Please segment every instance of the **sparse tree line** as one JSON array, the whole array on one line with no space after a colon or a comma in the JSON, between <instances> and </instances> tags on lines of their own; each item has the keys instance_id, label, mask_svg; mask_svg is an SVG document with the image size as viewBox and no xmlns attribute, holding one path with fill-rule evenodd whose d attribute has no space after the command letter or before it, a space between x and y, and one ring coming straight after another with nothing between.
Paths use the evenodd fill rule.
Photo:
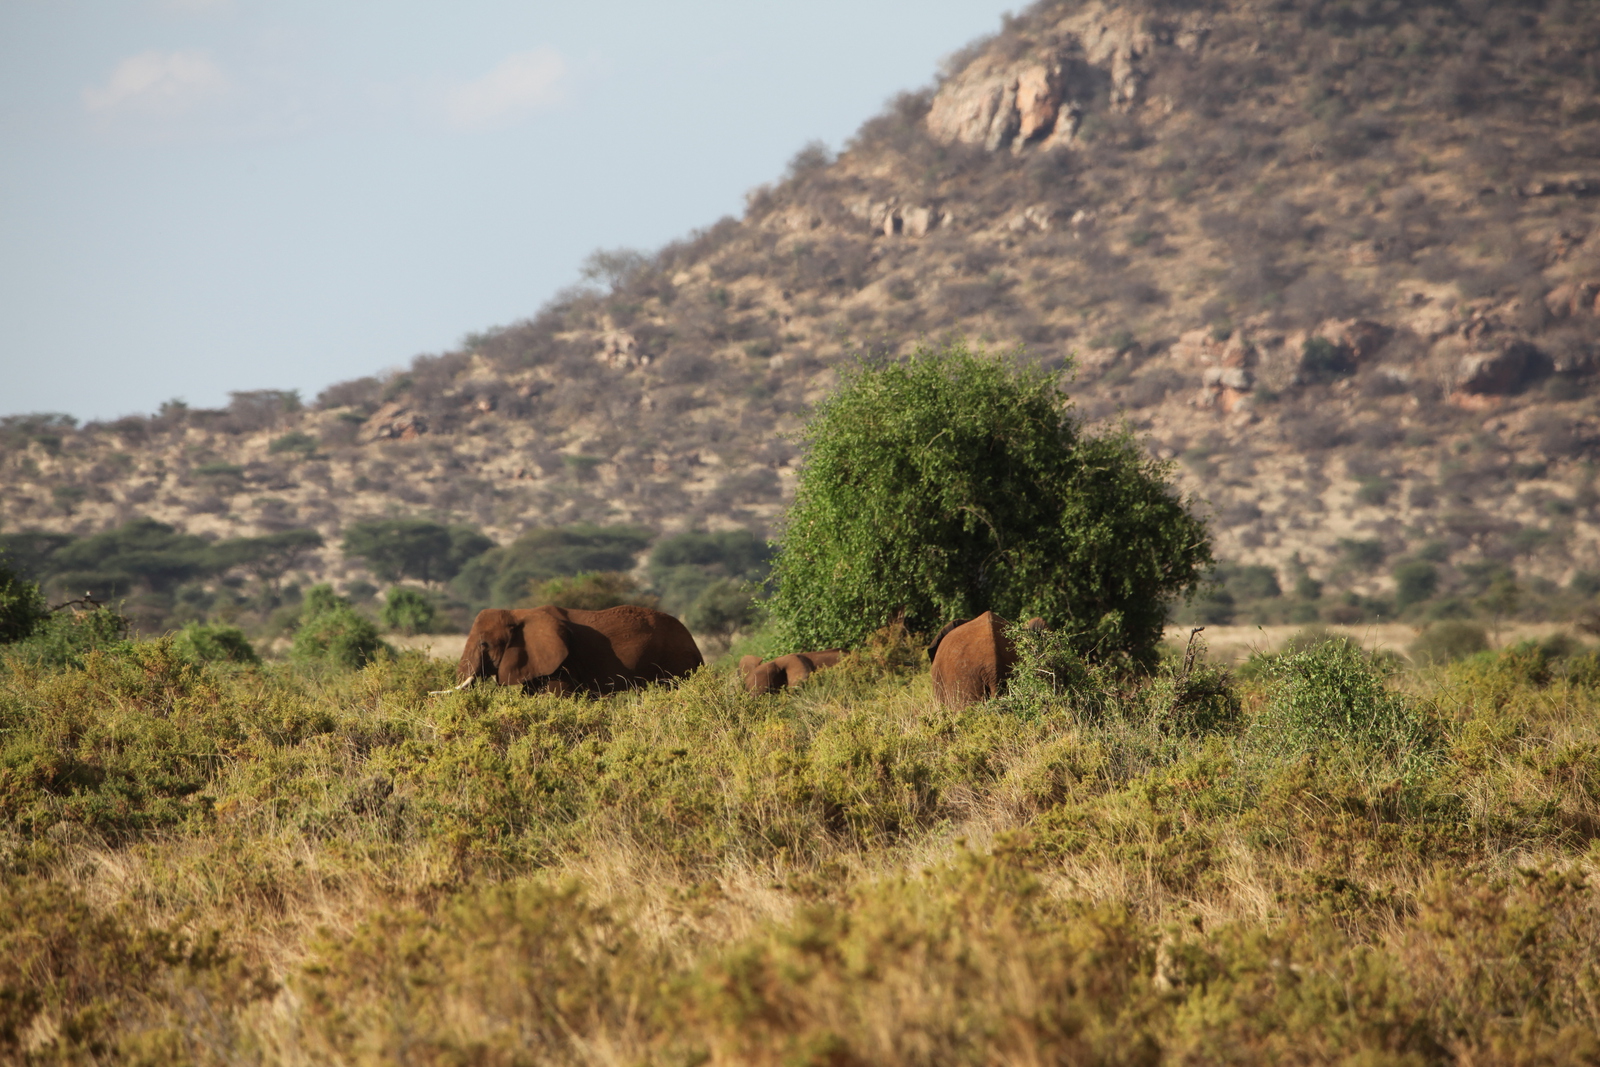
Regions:
<instances>
[{"instance_id":1,"label":"sparse tree line","mask_svg":"<svg viewBox=\"0 0 1600 1067\"><path fill-rule=\"evenodd\" d=\"M360 580L348 584L342 597L326 584L305 590L282 579L325 542L316 531L294 530L257 537L212 542L145 518L88 538L46 533L0 534L0 566L40 609L16 615L16 619L43 619L46 593L56 603L79 599L119 608L145 632L201 623L246 625L257 639L299 633L312 618L338 613L342 627L361 631L361 652L338 657L356 667L377 649L376 620L393 633L422 633L461 628L476 608L496 603L602 608L623 603L659 604L683 615L704 634L725 638L751 623L754 584L766 576L769 547L748 531L691 531L659 538L645 527L584 525L534 529L503 547L473 529L413 519L374 520L349 526L339 546L344 557L360 561L379 580L391 584L378 607L378 587ZM28 625L18 620L6 633L11 641L25 636ZM644 580L630 574L648 549Z\"/></svg>"},{"instance_id":2,"label":"sparse tree line","mask_svg":"<svg viewBox=\"0 0 1600 1067\"><path fill-rule=\"evenodd\" d=\"M1169 467L1150 458L1126 430L1095 436L1083 432L1052 375L1020 361L974 354L959 344L891 365L859 364L811 422L799 494L772 549L747 531L691 531L658 539L647 528L587 525L534 529L503 547L469 528L416 519L370 520L347 527L339 549L384 582L399 583L384 600L384 620L391 630L416 632L445 623L460 631L473 608L550 605L593 610L624 603L659 606L716 641L761 627L768 650L857 645L888 623L929 634L952 618L994 610L1017 618L1042 615L1084 656L1150 666L1173 600L1193 591L1211 561L1209 535L1166 480ZM190 613L177 621L235 623L252 608L263 636L293 633L295 655L309 657L314 646L353 666L376 654L377 630L360 608L378 592L370 583L351 583L341 596L325 585L303 592L280 581L299 556L323 543L309 530L217 543L144 519L88 538L22 533L2 541L21 574L55 590L82 587L105 601L117 596ZM635 576L637 559L648 551L643 580Z\"/></svg>"}]
</instances>

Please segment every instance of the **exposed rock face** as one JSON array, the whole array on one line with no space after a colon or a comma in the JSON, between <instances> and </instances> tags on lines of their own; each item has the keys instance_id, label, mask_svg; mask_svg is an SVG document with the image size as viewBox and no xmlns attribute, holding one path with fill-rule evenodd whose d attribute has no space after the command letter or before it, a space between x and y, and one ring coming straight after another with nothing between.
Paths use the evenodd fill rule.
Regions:
<instances>
[{"instance_id":1,"label":"exposed rock face","mask_svg":"<svg viewBox=\"0 0 1600 1067\"><path fill-rule=\"evenodd\" d=\"M1015 99L1018 116L1017 141L1025 144L1053 132L1057 120L1060 101L1059 70L1040 65L1026 68L1018 74Z\"/></svg>"},{"instance_id":2,"label":"exposed rock face","mask_svg":"<svg viewBox=\"0 0 1600 1067\"><path fill-rule=\"evenodd\" d=\"M639 366L648 362L648 357L641 356L636 338L625 331L617 330L608 330L601 333L599 339L599 348L595 358L608 366L621 369Z\"/></svg>"},{"instance_id":3,"label":"exposed rock face","mask_svg":"<svg viewBox=\"0 0 1600 1067\"><path fill-rule=\"evenodd\" d=\"M947 214L930 205L902 205L897 200L879 201L862 199L845 204L852 215L867 222L871 232L888 237L902 236L917 237L923 236L950 219Z\"/></svg>"},{"instance_id":4,"label":"exposed rock face","mask_svg":"<svg viewBox=\"0 0 1600 1067\"><path fill-rule=\"evenodd\" d=\"M1546 307L1554 318L1565 318L1585 314L1600 315L1600 281L1582 280L1564 283L1551 291L1545 298Z\"/></svg>"},{"instance_id":5,"label":"exposed rock face","mask_svg":"<svg viewBox=\"0 0 1600 1067\"><path fill-rule=\"evenodd\" d=\"M1383 324L1367 320L1353 319L1342 320L1330 319L1318 326L1313 334L1327 340L1339 350L1347 354L1352 363L1358 366L1372 358L1393 336L1393 329Z\"/></svg>"},{"instance_id":6,"label":"exposed rock face","mask_svg":"<svg viewBox=\"0 0 1600 1067\"><path fill-rule=\"evenodd\" d=\"M1255 364L1257 356L1256 346L1240 331L1234 331L1226 337L1218 338L1204 328L1183 333L1172 347L1172 355L1182 362L1209 368L1225 368L1249 371Z\"/></svg>"},{"instance_id":7,"label":"exposed rock face","mask_svg":"<svg viewBox=\"0 0 1600 1067\"><path fill-rule=\"evenodd\" d=\"M1033 143L1052 148L1073 141L1087 102L1102 93L1112 107L1126 109L1140 101L1147 75L1145 63L1159 44L1198 52L1209 28L1194 15L1175 25L1153 27L1143 15L1094 5L1060 22L1050 36L1050 44L1021 59L1008 60L987 53L948 80L934 98L926 121L931 134L941 141L980 145L992 152L1008 147L1016 152Z\"/></svg>"},{"instance_id":8,"label":"exposed rock face","mask_svg":"<svg viewBox=\"0 0 1600 1067\"><path fill-rule=\"evenodd\" d=\"M1026 124L1031 136L1039 135L1039 122L1047 112L1053 120L1059 104L1059 90L1049 69L1040 64L997 66L987 58L974 63L945 86L934 99L927 120L929 131L940 140L983 146L989 152L1010 145L1025 125L1024 116L1018 106L1019 94L1026 83L1027 115Z\"/></svg>"},{"instance_id":9,"label":"exposed rock face","mask_svg":"<svg viewBox=\"0 0 1600 1067\"><path fill-rule=\"evenodd\" d=\"M362 426L361 439L368 442L387 440L411 440L427 432L428 426L426 418L420 413L411 411L405 406L395 401L381 406Z\"/></svg>"}]
</instances>

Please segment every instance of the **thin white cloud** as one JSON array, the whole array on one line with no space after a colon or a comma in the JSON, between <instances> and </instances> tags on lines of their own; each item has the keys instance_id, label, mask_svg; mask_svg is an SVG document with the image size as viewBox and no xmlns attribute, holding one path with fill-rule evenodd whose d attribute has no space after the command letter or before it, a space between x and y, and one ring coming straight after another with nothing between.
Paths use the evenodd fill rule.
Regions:
<instances>
[{"instance_id":1,"label":"thin white cloud","mask_svg":"<svg viewBox=\"0 0 1600 1067\"><path fill-rule=\"evenodd\" d=\"M165 52L151 51L129 57L118 64L103 85L84 88L82 98L86 110L97 115L133 114L161 117L184 113L227 92L229 83L219 66L204 51L185 51Z\"/></svg>"},{"instance_id":2,"label":"thin white cloud","mask_svg":"<svg viewBox=\"0 0 1600 1067\"><path fill-rule=\"evenodd\" d=\"M463 129L476 129L500 124L555 105L562 99L568 75L568 64L558 52L549 48L539 48L507 57L483 77L445 88L441 101L445 118L453 126Z\"/></svg>"}]
</instances>

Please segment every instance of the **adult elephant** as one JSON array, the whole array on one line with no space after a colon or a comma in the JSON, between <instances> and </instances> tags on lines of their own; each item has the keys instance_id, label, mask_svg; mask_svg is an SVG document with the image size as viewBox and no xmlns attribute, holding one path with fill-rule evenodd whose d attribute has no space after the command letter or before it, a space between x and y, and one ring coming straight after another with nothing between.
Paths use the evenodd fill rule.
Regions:
<instances>
[{"instance_id":1,"label":"adult elephant","mask_svg":"<svg viewBox=\"0 0 1600 1067\"><path fill-rule=\"evenodd\" d=\"M1008 679L1018 659L1014 646L1006 633L1009 622L990 610L973 619L955 621L943 628L928 647L935 696L947 706L958 709L998 695ZM1026 624L1029 628L1040 632L1046 627L1043 620L1035 617Z\"/></svg>"},{"instance_id":2,"label":"adult elephant","mask_svg":"<svg viewBox=\"0 0 1600 1067\"><path fill-rule=\"evenodd\" d=\"M764 663L755 655L742 657L740 667L746 689L753 694L770 694L786 687L798 686L816 671L836 664L844 654L843 649L834 649L785 655Z\"/></svg>"},{"instance_id":3,"label":"adult elephant","mask_svg":"<svg viewBox=\"0 0 1600 1067\"><path fill-rule=\"evenodd\" d=\"M688 630L674 616L642 606L625 605L598 611L544 607L532 609L485 609L476 617L457 669L462 688L477 678L492 678L505 685L520 685L528 692L603 694L685 676L704 662Z\"/></svg>"}]
</instances>

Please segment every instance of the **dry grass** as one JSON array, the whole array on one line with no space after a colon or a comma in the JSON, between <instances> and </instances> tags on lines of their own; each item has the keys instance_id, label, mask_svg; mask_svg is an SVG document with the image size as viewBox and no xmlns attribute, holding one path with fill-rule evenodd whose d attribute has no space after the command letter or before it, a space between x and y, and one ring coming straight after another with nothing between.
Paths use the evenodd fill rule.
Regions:
<instances>
[{"instance_id":1,"label":"dry grass","mask_svg":"<svg viewBox=\"0 0 1600 1067\"><path fill-rule=\"evenodd\" d=\"M1187 737L1142 714L1138 686L1107 702L989 705L954 714L932 703L926 675L861 659L779 698L750 698L727 676L706 670L681 687L586 703L486 689L431 699L449 667L415 654L356 673L315 677L277 668L193 668L158 643L92 658L86 670L0 674L0 905L14 920L0 931L0 1058L10 1062L317 1063L994 1063L1208 1061L1566 1062L1587 1053L1600 1017L1600 932L1591 885L1600 853L1600 699L1579 670L1518 649L1409 679L1405 706L1439 728L1426 755L1271 738L1297 699L1274 680L1246 685L1238 728Z\"/></svg>"}]
</instances>

